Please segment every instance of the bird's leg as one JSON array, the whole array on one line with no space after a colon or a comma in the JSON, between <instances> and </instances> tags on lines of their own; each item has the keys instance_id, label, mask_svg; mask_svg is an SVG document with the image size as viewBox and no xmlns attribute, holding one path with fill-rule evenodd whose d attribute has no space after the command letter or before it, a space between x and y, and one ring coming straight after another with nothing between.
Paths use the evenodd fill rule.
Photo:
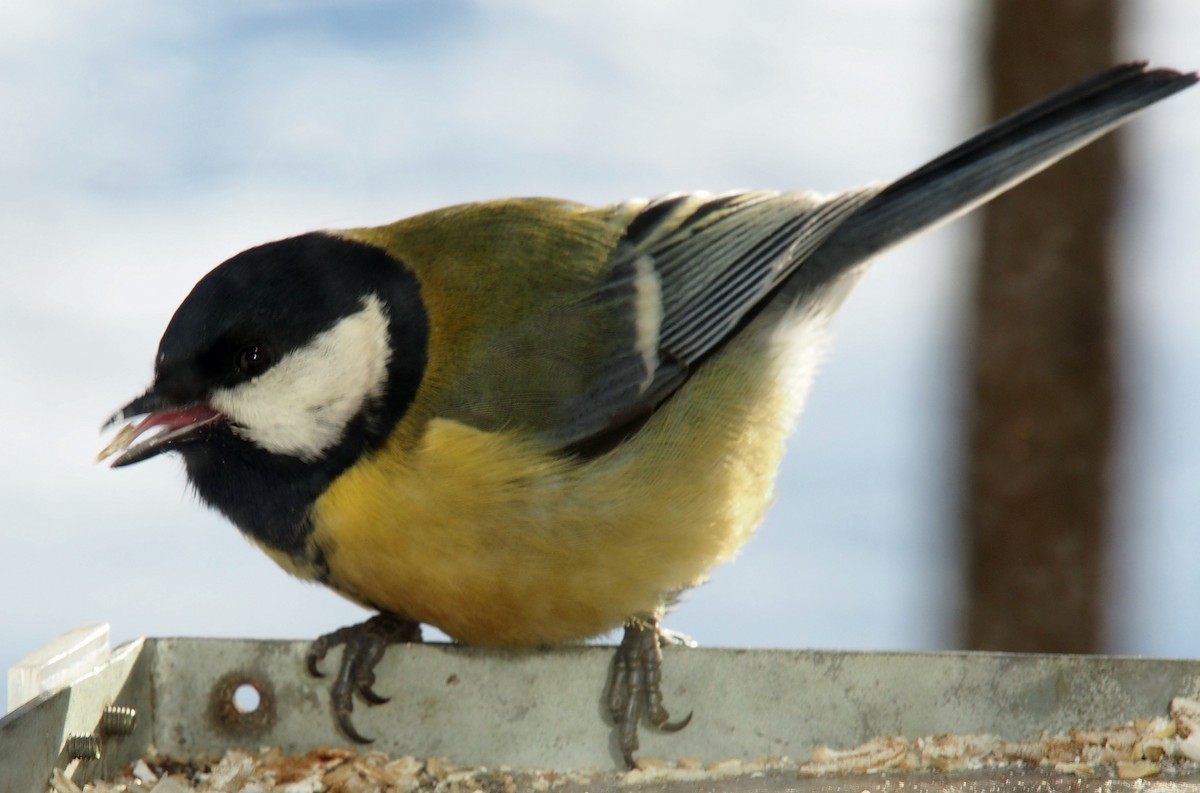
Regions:
<instances>
[{"instance_id":1,"label":"bird's leg","mask_svg":"<svg viewBox=\"0 0 1200 793\"><path fill-rule=\"evenodd\" d=\"M661 629L659 615L633 619L626 625L624 635L613 660L607 693L607 704L617 730L618 744L625 762L631 769L635 766L633 755L638 748L637 724L643 717L652 725L666 732L678 731L686 726L692 718L691 712L679 721L671 722L669 714L664 706L661 688L661 656L660 642L687 643Z\"/></svg>"},{"instance_id":2,"label":"bird's leg","mask_svg":"<svg viewBox=\"0 0 1200 793\"><path fill-rule=\"evenodd\" d=\"M362 736L352 725L353 695L356 690L368 705L382 704L389 700L374 691L375 676L374 669L390 644L422 642L420 624L411 619L382 612L361 623L345 627L319 637L311 645L306 656L307 669L314 677L324 677L318 666L332 646L342 645L343 651L340 668L331 690L332 707L338 723L347 736L359 743L369 743L372 739Z\"/></svg>"}]
</instances>

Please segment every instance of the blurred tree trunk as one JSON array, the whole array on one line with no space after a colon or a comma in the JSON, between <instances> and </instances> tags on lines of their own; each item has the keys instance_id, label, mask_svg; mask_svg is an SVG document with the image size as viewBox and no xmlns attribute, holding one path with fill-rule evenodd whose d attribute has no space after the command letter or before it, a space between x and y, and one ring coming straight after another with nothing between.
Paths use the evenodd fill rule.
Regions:
<instances>
[{"instance_id":1,"label":"blurred tree trunk","mask_svg":"<svg viewBox=\"0 0 1200 793\"><path fill-rule=\"evenodd\" d=\"M968 572L965 641L971 649L1060 652L1095 652L1101 644L1102 566L1108 533L1110 460L1114 413L1114 381L1112 311L1112 241L1119 180L1118 139L1111 134L987 205L982 217L982 256L975 296L975 323L970 368L966 502ZM1114 63L1119 0L992 0L987 56L991 116L999 117Z\"/></svg>"}]
</instances>

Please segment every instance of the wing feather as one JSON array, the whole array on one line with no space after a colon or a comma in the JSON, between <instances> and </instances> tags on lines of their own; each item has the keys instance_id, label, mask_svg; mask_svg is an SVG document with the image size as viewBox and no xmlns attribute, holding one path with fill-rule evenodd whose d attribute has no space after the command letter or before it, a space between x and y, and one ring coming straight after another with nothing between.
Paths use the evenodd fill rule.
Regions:
<instances>
[{"instance_id":1,"label":"wing feather","mask_svg":"<svg viewBox=\"0 0 1200 793\"><path fill-rule=\"evenodd\" d=\"M553 437L556 442L576 450L602 451L633 430L686 380L689 373L729 339L748 317L758 311L844 219L875 194L879 187L824 197L809 193L744 192L721 194L672 194L649 202L632 218L592 299L606 301L606 314L624 315L631 343L600 361L592 387L572 401ZM637 301L651 291L661 303L651 307ZM639 289L639 279L655 279L653 290ZM643 321L647 310L655 312L654 322ZM646 328L654 328L656 338L646 339Z\"/></svg>"}]
</instances>

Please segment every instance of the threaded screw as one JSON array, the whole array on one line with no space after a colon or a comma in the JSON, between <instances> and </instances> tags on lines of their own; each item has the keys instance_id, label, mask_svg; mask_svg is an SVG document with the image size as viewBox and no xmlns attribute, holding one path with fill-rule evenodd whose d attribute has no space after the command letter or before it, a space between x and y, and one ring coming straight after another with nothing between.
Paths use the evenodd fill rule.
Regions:
<instances>
[{"instance_id":1,"label":"threaded screw","mask_svg":"<svg viewBox=\"0 0 1200 793\"><path fill-rule=\"evenodd\" d=\"M100 730L107 735L128 735L132 733L136 724L137 712L135 708L126 706L108 706L103 709L100 724Z\"/></svg>"},{"instance_id":2,"label":"threaded screw","mask_svg":"<svg viewBox=\"0 0 1200 793\"><path fill-rule=\"evenodd\" d=\"M95 760L100 758L100 752L101 744L99 736L92 734L73 734L68 736L66 743L66 752L74 759L86 760L88 759Z\"/></svg>"}]
</instances>

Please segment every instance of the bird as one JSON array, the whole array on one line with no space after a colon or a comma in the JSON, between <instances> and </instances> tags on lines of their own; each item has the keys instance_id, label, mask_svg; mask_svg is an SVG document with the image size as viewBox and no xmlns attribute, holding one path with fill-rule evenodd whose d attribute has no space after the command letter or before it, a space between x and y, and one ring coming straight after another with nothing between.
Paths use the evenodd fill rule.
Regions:
<instances>
[{"instance_id":1,"label":"bird","mask_svg":"<svg viewBox=\"0 0 1200 793\"><path fill-rule=\"evenodd\" d=\"M314 676L331 647L343 647L330 706L346 736L366 742L351 721L356 696L378 705L374 667L392 643L421 641L421 625L435 626L457 642L484 647L535 648L568 645L623 627L603 696L624 762L633 767L641 721L670 732L686 725L693 715L672 721L661 691L664 612L749 539L771 502L777 467L824 350L829 322L878 253L971 209L1111 130L1148 106L1196 83L1197 75L1135 62L1112 67L1000 121L899 180L838 193L751 191L670 194L594 207L549 197L490 200L438 209L382 226L312 232L251 248L220 264L197 283L169 321L156 352L152 384L105 423L120 428L99 457L120 468L170 451L181 455L191 487L290 574L323 585L378 614L313 641L306 662Z\"/></svg>"}]
</instances>

